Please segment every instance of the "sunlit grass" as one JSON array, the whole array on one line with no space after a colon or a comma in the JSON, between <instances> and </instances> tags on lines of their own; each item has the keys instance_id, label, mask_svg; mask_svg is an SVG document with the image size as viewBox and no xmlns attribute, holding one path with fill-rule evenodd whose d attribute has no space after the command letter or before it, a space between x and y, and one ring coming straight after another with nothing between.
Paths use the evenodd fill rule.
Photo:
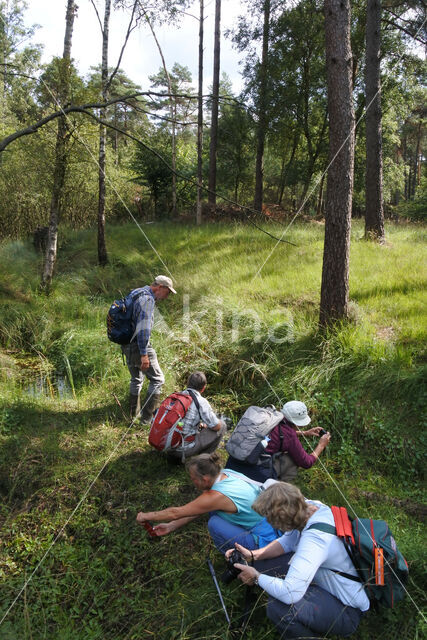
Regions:
<instances>
[{"instance_id":1,"label":"sunlit grass","mask_svg":"<svg viewBox=\"0 0 427 640\"><path fill-rule=\"evenodd\" d=\"M137 511L186 502L197 495L182 467L172 467L147 445L147 428L128 428L127 403L128 373L117 347L107 342L104 317L112 299L149 282L159 273L171 272L179 294L158 305L163 321L156 325L153 339L166 377L165 392L183 386L189 371L199 368L208 372L208 396L217 409L237 419L249 403L276 404L297 397L308 403L314 422L332 430L332 444L312 470L302 473L300 483L306 495L342 505L345 497L358 512L387 519L411 565L410 596L400 609L366 618L354 640L412 640L423 632L414 602L420 607L425 559L421 520L392 501L405 500L417 508L421 502L426 442L423 429L426 276L421 226L388 225L386 245L382 247L362 241L363 226L357 221L352 230L350 290L352 320L323 335L317 327L324 231L321 224L295 224L283 236L297 246L279 244L249 226L217 224L195 227L168 223L142 226L148 241L134 225L108 228L107 241L111 264L102 269L96 265L96 240L94 232L63 231L52 293L49 297L38 293L41 259L27 242L0 244L0 367L0 523L0 573L4 586L0 603L0 617L62 528L70 521L0 630L1 639L116 640L167 640L226 639L230 636L204 558L210 554L219 574L224 562L212 547L203 519L152 545L134 522ZM61 396L51 382L43 393L29 394L28 378L58 373L69 383ZM274 637L273 627L265 621L263 595L246 638L253 640ZM234 620L243 610L243 589L235 582L223 593ZM279 238L285 227L268 224L268 230Z\"/></svg>"}]
</instances>

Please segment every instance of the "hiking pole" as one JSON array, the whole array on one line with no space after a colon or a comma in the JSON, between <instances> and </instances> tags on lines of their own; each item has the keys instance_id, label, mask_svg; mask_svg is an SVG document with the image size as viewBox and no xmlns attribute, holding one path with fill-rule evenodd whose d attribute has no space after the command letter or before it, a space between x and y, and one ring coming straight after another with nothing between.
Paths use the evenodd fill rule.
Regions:
<instances>
[{"instance_id":1,"label":"hiking pole","mask_svg":"<svg viewBox=\"0 0 427 640\"><path fill-rule=\"evenodd\" d=\"M227 621L229 626L231 625L231 621L226 608L223 598L215 572L214 568L209 558L206 558L207 563L214 583L218 594L220 599L221 604L223 608L225 615Z\"/></svg>"}]
</instances>

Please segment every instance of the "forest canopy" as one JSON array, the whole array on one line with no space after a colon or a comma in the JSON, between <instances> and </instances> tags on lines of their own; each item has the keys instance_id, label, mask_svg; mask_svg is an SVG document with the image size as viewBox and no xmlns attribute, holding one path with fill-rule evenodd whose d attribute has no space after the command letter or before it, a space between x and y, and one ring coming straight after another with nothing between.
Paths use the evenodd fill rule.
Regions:
<instances>
[{"instance_id":1,"label":"forest canopy","mask_svg":"<svg viewBox=\"0 0 427 640\"><path fill-rule=\"evenodd\" d=\"M223 72L219 84L216 144L218 204L225 205L220 196L250 207L254 196L260 98L264 105L263 205L288 216L298 212L321 219L324 214L327 158L328 121L322 4L316 0L303 0L293 5L271 1L264 96L259 93L261 66L259 50L263 36L264 3L251 0L237 24L222 27L242 56L244 85L240 95L235 92L228 76ZM150 90L157 94L112 103L103 114L107 127L105 146L106 180L105 216L107 220L129 220L128 210L139 219L166 218L179 215L194 215L197 174L197 81L186 67L176 62L169 70L162 64L149 75ZM422 24L422 6L408 2L383 8L381 23L381 92L384 214L395 219L400 216L421 219L425 213L426 183L424 158L426 105L425 66L421 53L426 31ZM42 45L37 44L37 27L29 28L24 24L25 4L22 0L1 3L0 59L0 139L31 125L57 110L61 100L61 57L41 64ZM48 223L55 159L56 121L52 121L32 135L15 141L3 152L0 176L0 228L2 237L16 238ZM67 161L62 198L61 222L76 229L96 225L97 211L99 124L80 112L67 115ZM363 216L365 207L365 3L357 1L352 8L353 95L357 127L354 166L353 215ZM101 61L83 76L74 65L71 46L68 105L103 103ZM140 92L137 79L114 67L115 61L110 61L106 73L112 75L108 88L108 100ZM203 95L202 178L207 186L211 136L212 96ZM154 33L158 23L175 18L183 8L174 3L159 7L149 15ZM140 13L131 28L148 30L148 18ZM127 133L144 142L144 147L128 137ZM177 171L176 184L172 180L171 166ZM170 27L179 30L179 20Z\"/></svg>"}]
</instances>

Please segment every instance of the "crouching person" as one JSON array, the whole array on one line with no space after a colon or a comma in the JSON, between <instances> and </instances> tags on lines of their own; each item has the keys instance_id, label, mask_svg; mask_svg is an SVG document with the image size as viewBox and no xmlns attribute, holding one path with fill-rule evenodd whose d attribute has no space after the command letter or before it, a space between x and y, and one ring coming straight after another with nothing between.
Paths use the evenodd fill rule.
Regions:
<instances>
[{"instance_id":1,"label":"crouching person","mask_svg":"<svg viewBox=\"0 0 427 640\"><path fill-rule=\"evenodd\" d=\"M241 572L238 577L245 585L257 584L268 593L267 616L276 626L282 639L323 638L330 635L347 636L352 634L357 628L364 612L369 609L369 600L361 583L338 573L342 572L357 577L357 573L341 540L335 535L316 529L314 525L325 523L334 526L334 520L331 509L322 503L305 499L298 488L287 483L279 482L270 487L257 498L252 507L273 525L286 533L262 549L254 550L235 545L247 561L254 560L254 566L235 565ZM227 558L232 553L231 549L226 552Z\"/></svg>"},{"instance_id":2,"label":"crouching person","mask_svg":"<svg viewBox=\"0 0 427 640\"><path fill-rule=\"evenodd\" d=\"M180 528L203 514L209 513L208 529L215 545L222 554L235 543L241 543L248 551L263 546L280 536L265 519L250 507L262 490L243 475L222 469L218 455L214 453L200 455L189 459L186 466L193 484L202 493L196 499L180 507L171 507L158 511L137 513L137 522L142 525L148 521L162 522L154 527L154 532L160 536L168 534Z\"/></svg>"},{"instance_id":3,"label":"crouching person","mask_svg":"<svg viewBox=\"0 0 427 640\"><path fill-rule=\"evenodd\" d=\"M226 430L226 426L216 415L207 399L202 396L207 386L207 380L205 374L200 371L195 371L189 377L187 381L187 388L182 393L189 394L193 397L193 401L183 419L183 423L181 435L182 441L179 446L171 448L166 451L168 458L178 461L204 453L211 453L215 451L219 444Z\"/></svg>"}]
</instances>

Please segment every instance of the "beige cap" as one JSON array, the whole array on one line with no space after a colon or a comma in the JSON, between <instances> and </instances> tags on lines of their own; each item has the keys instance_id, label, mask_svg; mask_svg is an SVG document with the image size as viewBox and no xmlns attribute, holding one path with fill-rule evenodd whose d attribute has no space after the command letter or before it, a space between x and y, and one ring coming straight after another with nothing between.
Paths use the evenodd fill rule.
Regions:
<instances>
[{"instance_id":1,"label":"beige cap","mask_svg":"<svg viewBox=\"0 0 427 640\"><path fill-rule=\"evenodd\" d=\"M176 294L176 290L173 287L173 283L172 279L166 276L162 275L158 275L155 279L153 283L155 285L163 286L168 288L173 294Z\"/></svg>"}]
</instances>

